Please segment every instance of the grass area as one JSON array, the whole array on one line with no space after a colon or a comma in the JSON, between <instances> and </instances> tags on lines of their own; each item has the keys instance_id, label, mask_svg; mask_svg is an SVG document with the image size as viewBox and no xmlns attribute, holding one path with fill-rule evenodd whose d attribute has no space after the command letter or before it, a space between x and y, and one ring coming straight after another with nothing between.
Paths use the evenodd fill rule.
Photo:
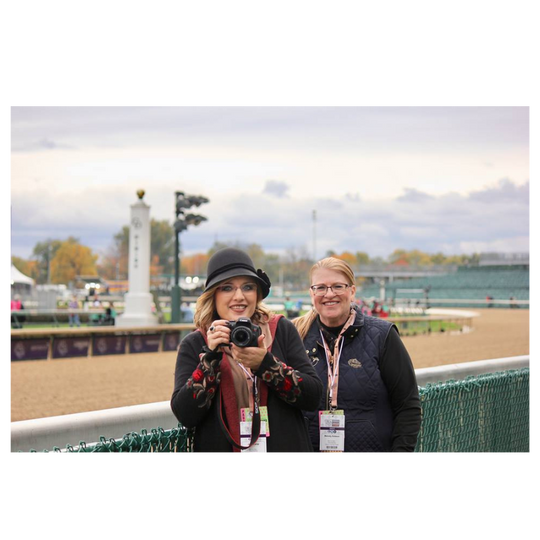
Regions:
<instances>
[{"instance_id":1,"label":"grass area","mask_svg":"<svg viewBox=\"0 0 540 540\"><path fill-rule=\"evenodd\" d=\"M402 336L407 336L440 332L457 331L461 330L461 325L453 321L415 321L407 322L403 321L398 324L399 331ZM68 322L55 324L42 322L44 323L27 323L23 324L23 329L63 328L70 328ZM171 317L170 313L164 313L164 324L170 323ZM93 328L100 326L86 323L81 323L81 329L86 327ZM275 313L285 315L285 311L278 311Z\"/></svg>"},{"instance_id":2,"label":"grass area","mask_svg":"<svg viewBox=\"0 0 540 540\"><path fill-rule=\"evenodd\" d=\"M402 322L397 325L400 333L403 336L408 336L432 333L456 331L460 331L462 329L462 325L453 321L415 321L411 322Z\"/></svg>"}]
</instances>

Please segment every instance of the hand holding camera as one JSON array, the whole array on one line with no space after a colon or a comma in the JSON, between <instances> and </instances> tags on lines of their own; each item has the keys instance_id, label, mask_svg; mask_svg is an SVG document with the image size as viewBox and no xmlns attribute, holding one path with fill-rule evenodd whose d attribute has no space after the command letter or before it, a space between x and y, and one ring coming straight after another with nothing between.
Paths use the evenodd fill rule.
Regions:
<instances>
[{"instance_id":1,"label":"hand holding camera","mask_svg":"<svg viewBox=\"0 0 540 540\"><path fill-rule=\"evenodd\" d=\"M230 341L230 329L227 320L217 320L213 321L207 332L207 338L208 346L211 350L215 351L221 346L225 345L229 345Z\"/></svg>"},{"instance_id":2,"label":"hand holding camera","mask_svg":"<svg viewBox=\"0 0 540 540\"><path fill-rule=\"evenodd\" d=\"M208 331L208 345L210 349L215 350L221 346L230 346L232 355L235 360L254 371L259 367L266 353L266 349L264 345L264 335L262 335L260 327L252 323L250 319L246 318L240 318L234 321L217 320L213 322Z\"/></svg>"}]
</instances>

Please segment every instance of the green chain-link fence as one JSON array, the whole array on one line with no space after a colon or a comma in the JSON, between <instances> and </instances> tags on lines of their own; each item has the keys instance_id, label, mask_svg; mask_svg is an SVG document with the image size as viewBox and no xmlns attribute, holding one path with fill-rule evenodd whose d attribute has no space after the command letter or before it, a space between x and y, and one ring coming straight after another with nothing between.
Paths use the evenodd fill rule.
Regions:
<instances>
[{"instance_id":1,"label":"green chain-link fence","mask_svg":"<svg viewBox=\"0 0 540 540\"><path fill-rule=\"evenodd\" d=\"M416 448L416 452L529 452L529 368L522 369L468 377L460 381L453 380L426 385L420 389L422 409L422 423ZM192 432L180 425L167 431L160 428L127 434L121 439L106 439L102 437L99 442L88 444L81 442L76 446L68 446L64 449L52 448L57 452L191 452Z\"/></svg>"},{"instance_id":2,"label":"green chain-link fence","mask_svg":"<svg viewBox=\"0 0 540 540\"><path fill-rule=\"evenodd\" d=\"M516 370L473 376L460 381L452 380L435 384L428 384L419 390L422 406L422 423L416 448L416 452L529 452L529 368Z\"/></svg>"},{"instance_id":3,"label":"green chain-link fence","mask_svg":"<svg viewBox=\"0 0 540 540\"><path fill-rule=\"evenodd\" d=\"M143 429L140 434L135 432L127 434L121 439L105 439L103 436L98 443L88 444L82 441L76 446L67 445L65 449L54 447L52 451L59 452L73 452L77 453L84 452L133 452L137 453L142 452L187 452L191 451L192 433L188 430L179 424L178 428L174 428L166 431L161 428L153 429L149 432ZM34 449L30 452L36 452Z\"/></svg>"}]
</instances>

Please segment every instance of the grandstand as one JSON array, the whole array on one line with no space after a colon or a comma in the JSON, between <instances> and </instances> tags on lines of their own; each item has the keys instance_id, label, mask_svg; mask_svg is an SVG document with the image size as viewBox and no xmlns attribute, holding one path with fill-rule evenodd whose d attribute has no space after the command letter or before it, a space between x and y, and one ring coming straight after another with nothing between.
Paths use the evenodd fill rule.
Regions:
<instances>
[{"instance_id":1,"label":"grandstand","mask_svg":"<svg viewBox=\"0 0 540 540\"><path fill-rule=\"evenodd\" d=\"M475 305L479 307L523 307L528 308L529 294L529 264L512 265L486 265L457 267L454 271L441 275L425 275L421 277L402 279L394 279L390 276L382 282L378 280L374 282L361 285L358 295L362 298L381 298L381 289L384 289L385 301L391 304L419 303L423 305L437 306L460 307Z\"/></svg>"}]
</instances>

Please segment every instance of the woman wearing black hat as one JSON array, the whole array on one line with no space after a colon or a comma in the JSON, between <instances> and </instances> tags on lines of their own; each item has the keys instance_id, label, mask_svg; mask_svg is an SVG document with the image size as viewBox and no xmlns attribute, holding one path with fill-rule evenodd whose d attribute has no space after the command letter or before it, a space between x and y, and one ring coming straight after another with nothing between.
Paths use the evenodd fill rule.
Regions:
<instances>
[{"instance_id":1,"label":"woman wearing black hat","mask_svg":"<svg viewBox=\"0 0 540 540\"><path fill-rule=\"evenodd\" d=\"M208 275L205 290L197 302L194 319L197 329L182 340L177 358L174 390L170 405L177 419L187 428L195 428L194 451L311 451L312 447L301 410L316 410L322 394L322 384L309 360L297 331L291 322L281 316L274 315L262 302L270 291L270 280L262 270L255 270L249 255L235 248L226 248L214 253L208 264Z\"/></svg>"}]
</instances>

